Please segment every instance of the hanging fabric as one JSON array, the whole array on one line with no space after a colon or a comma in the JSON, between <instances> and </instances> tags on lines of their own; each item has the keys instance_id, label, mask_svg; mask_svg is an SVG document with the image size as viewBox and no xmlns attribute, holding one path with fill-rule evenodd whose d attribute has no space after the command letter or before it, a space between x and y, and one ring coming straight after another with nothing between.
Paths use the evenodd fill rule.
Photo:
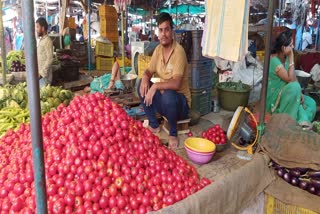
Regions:
<instances>
[{"instance_id":1,"label":"hanging fabric","mask_svg":"<svg viewBox=\"0 0 320 214\"><path fill-rule=\"evenodd\" d=\"M205 27L202 39L202 43L203 47L202 52L203 55L210 58L219 57L227 60L234 61L238 61L242 59L247 52L248 42L248 29L249 7L249 0L217 0L213 1L207 0L206 3L206 14Z\"/></svg>"}]
</instances>

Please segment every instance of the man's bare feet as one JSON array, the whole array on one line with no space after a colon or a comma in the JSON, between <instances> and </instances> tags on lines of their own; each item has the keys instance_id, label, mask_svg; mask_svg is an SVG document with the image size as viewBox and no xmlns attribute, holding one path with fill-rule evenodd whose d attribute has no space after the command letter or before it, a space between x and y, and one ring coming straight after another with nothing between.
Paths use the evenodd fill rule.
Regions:
<instances>
[{"instance_id":1,"label":"man's bare feet","mask_svg":"<svg viewBox=\"0 0 320 214\"><path fill-rule=\"evenodd\" d=\"M170 149L174 149L178 148L179 144L179 138L175 136L169 136L168 142L169 140L168 144L169 142L169 147Z\"/></svg>"},{"instance_id":2,"label":"man's bare feet","mask_svg":"<svg viewBox=\"0 0 320 214\"><path fill-rule=\"evenodd\" d=\"M148 127L151 132L154 133L160 133L161 129L159 128L161 127L153 128L150 126Z\"/></svg>"}]
</instances>

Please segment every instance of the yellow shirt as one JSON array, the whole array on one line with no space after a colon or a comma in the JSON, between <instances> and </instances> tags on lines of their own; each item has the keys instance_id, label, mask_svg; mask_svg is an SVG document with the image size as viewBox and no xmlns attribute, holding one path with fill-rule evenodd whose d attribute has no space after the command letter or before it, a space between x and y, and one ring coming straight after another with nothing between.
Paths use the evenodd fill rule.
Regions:
<instances>
[{"instance_id":1,"label":"yellow shirt","mask_svg":"<svg viewBox=\"0 0 320 214\"><path fill-rule=\"evenodd\" d=\"M182 94L186 97L189 107L191 107L191 96L189 88L188 73L189 67L186 55L184 50L182 46L175 41L173 41L172 49L167 63L165 64L163 53L163 49L162 45L158 45L155 50L152 56L150 61L148 71L160 78L161 82L165 82L176 77L182 77L182 83L180 88L177 92Z\"/></svg>"}]
</instances>

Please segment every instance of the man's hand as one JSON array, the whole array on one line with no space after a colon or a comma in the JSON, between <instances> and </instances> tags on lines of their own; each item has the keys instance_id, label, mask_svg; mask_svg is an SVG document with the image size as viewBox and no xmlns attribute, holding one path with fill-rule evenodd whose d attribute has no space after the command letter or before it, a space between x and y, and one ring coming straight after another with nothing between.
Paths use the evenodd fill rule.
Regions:
<instances>
[{"instance_id":1,"label":"man's hand","mask_svg":"<svg viewBox=\"0 0 320 214\"><path fill-rule=\"evenodd\" d=\"M157 89L156 88L154 83L149 90L147 92L144 98L144 102L146 106L148 106L152 105L152 101Z\"/></svg>"},{"instance_id":2,"label":"man's hand","mask_svg":"<svg viewBox=\"0 0 320 214\"><path fill-rule=\"evenodd\" d=\"M146 78L144 77L141 79L140 92L141 97L145 97L148 92L150 85L149 87L150 83L150 81Z\"/></svg>"}]
</instances>

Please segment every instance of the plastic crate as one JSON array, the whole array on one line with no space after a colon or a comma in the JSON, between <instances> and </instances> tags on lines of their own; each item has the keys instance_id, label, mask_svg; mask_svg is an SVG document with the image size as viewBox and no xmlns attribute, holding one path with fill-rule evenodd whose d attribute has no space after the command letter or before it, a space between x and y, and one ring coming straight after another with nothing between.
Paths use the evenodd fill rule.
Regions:
<instances>
[{"instance_id":1,"label":"plastic crate","mask_svg":"<svg viewBox=\"0 0 320 214\"><path fill-rule=\"evenodd\" d=\"M76 25L75 18L73 17L66 17L65 22L65 27L68 27L72 29L76 29Z\"/></svg>"},{"instance_id":2,"label":"plastic crate","mask_svg":"<svg viewBox=\"0 0 320 214\"><path fill-rule=\"evenodd\" d=\"M212 85L213 79L212 60L208 60L204 61L193 61L188 65L190 66L189 71L189 87L192 89L202 89L210 87Z\"/></svg>"},{"instance_id":3,"label":"plastic crate","mask_svg":"<svg viewBox=\"0 0 320 214\"><path fill-rule=\"evenodd\" d=\"M110 32L104 31L100 29L100 36L108 39L109 41L114 42L118 42L119 38L119 36L118 32Z\"/></svg>"},{"instance_id":4,"label":"plastic crate","mask_svg":"<svg viewBox=\"0 0 320 214\"><path fill-rule=\"evenodd\" d=\"M87 42L85 42L73 41L71 44L72 55L76 57L86 57L88 54L88 47Z\"/></svg>"},{"instance_id":5,"label":"plastic crate","mask_svg":"<svg viewBox=\"0 0 320 214\"><path fill-rule=\"evenodd\" d=\"M61 63L61 72L60 70L61 79L64 81L74 81L79 80L79 74L80 76L79 69L80 64L78 62L66 61Z\"/></svg>"},{"instance_id":6,"label":"plastic crate","mask_svg":"<svg viewBox=\"0 0 320 214\"><path fill-rule=\"evenodd\" d=\"M143 55L140 54L138 57L138 77L141 78L142 78L144 71L148 68L151 58L151 56L147 56Z\"/></svg>"},{"instance_id":7,"label":"plastic crate","mask_svg":"<svg viewBox=\"0 0 320 214\"><path fill-rule=\"evenodd\" d=\"M100 70L111 71L113 66L114 60L114 58L104 57L98 57L100 56L96 57L96 66L97 70Z\"/></svg>"},{"instance_id":8,"label":"plastic crate","mask_svg":"<svg viewBox=\"0 0 320 214\"><path fill-rule=\"evenodd\" d=\"M125 67L131 67L131 60L129 58L125 57ZM123 64L122 57L117 57L116 59L119 65L119 66L123 67Z\"/></svg>"},{"instance_id":9,"label":"plastic crate","mask_svg":"<svg viewBox=\"0 0 320 214\"><path fill-rule=\"evenodd\" d=\"M202 38L203 30L193 30L195 31L191 31L192 37L192 50L190 58L190 61L197 60L208 60L208 58L204 57L202 54L202 48L201 44Z\"/></svg>"},{"instance_id":10,"label":"plastic crate","mask_svg":"<svg viewBox=\"0 0 320 214\"><path fill-rule=\"evenodd\" d=\"M96 56L100 56L113 57L113 54L114 48L112 43L105 43L97 41L96 42L95 52Z\"/></svg>"},{"instance_id":11,"label":"plastic crate","mask_svg":"<svg viewBox=\"0 0 320 214\"><path fill-rule=\"evenodd\" d=\"M211 91L212 87L208 87L208 88L200 90L191 90L191 109L194 111L199 112L201 116L202 116L211 112L211 108L212 104L211 99L212 101Z\"/></svg>"},{"instance_id":12,"label":"plastic crate","mask_svg":"<svg viewBox=\"0 0 320 214\"><path fill-rule=\"evenodd\" d=\"M99 5L99 14L100 18L108 15L109 16L113 16L117 17L117 13L116 9L112 6L105 5L101 5L100 7Z\"/></svg>"},{"instance_id":13,"label":"plastic crate","mask_svg":"<svg viewBox=\"0 0 320 214\"><path fill-rule=\"evenodd\" d=\"M307 209L300 207L292 205L289 205L284 203L279 200L268 194L265 194L265 214L291 214L295 213L304 214L317 214L317 213Z\"/></svg>"},{"instance_id":14,"label":"plastic crate","mask_svg":"<svg viewBox=\"0 0 320 214\"><path fill-rule=\"evenodd\" d=\"M109 32L118 32L118 23L117 18L110 18L100 17L100 30L102 29Z\"/></svg>"}]
</instances>

